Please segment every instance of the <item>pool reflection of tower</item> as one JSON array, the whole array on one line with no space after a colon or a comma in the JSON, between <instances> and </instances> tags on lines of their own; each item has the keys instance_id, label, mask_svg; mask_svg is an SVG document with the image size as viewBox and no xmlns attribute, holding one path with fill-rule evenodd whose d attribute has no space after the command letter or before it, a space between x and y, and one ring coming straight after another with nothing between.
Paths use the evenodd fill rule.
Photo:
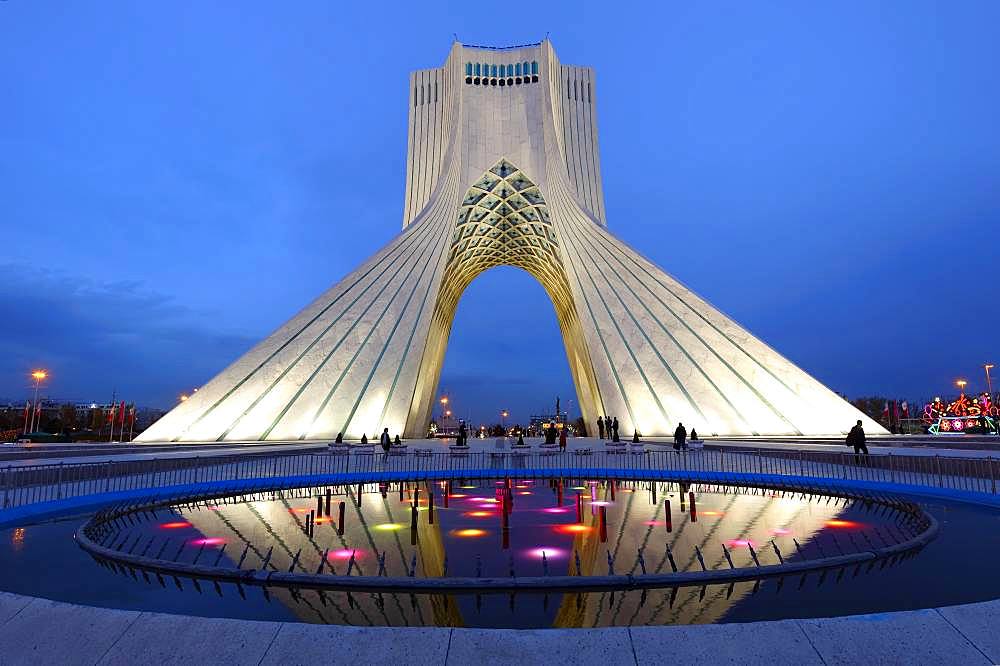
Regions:
<instances>
[{"instance_id":1,"label":"pool reflection of tower","mask_svg":"<svg viewBox=\"0 0 1000 666\"><path fill-rule=\"evenodd\" d=\"M701 546L710 569L723 561L719 543L728 538L741 542L767 543L767 534L785 539L791 538L787 528L792 527L801 541L807 544L814 525L836 517L840 512L839 505L806 504L797 500L783 500L772 492L741 492L722 495L709 487L685 484L688 496L680 495L685 510L669 519L676 523L669 537L663 530L669 516L659 514L667 508L661 492L677 493L682 488L677 484L633 484L636 489L647 489L646 493L634 492L629 482L615 485L615 503L610 503L611 483L590 484L599 507L605 502L608 540L602 545L597 517L592 512L590 521L573 522L572 514L546 522L544 516L557 512L544 507L537 489L532 499L525 498L520 507L518 529L514 530L513 502L490 502L494 519L506 517L509 534L506 551L521 561L528 559L527 575L538 575L542 550L546 551L550 575L603 573L606 548L617 561L616 573L627 573L638 549L643 549L650 573L662 573L666 559L661 552L664 537L668 538L678 557L679 570L689 568L692 544ZM445 575L445 544L440 530L468 524L463 515L475 513L460 506L444 511L437 505L433 524L423 498L430 496L430 490L412 489L410 498L406 496L406 485L402 485L404 503L382 499L382 491L392 492L389 486L361 487L362 494L378 488L360 508L352 498L358 487L339 488L338 493L350 502L354 515L347 523L345 535L336 535L339 519L318 521L312 538L302 532L302 515L293 512L295 507L312 505L316 509L317 495L325 495L325 487L303 496L304 502L294 503L289 500L295 494L277 495L274 502L256 502L261 510L254 510L255 501L240 505L225 504L220 511L193 511L190 518L205 535L231 539L237 534L237 542L253 543L253 530L239 529L240 520L248 519L262 527L275 547L274 565L287 568L298 546L286 532L292 525L305 547L299 564L315 567L324 549L324 535L334 535L339 553L353 552L359 544L357 536L368 539L369 554L395 548L397 554L389 560L397 570L402 560L408 563L414 551L418 556L418 575L428 577ZM731 592L726 586L709 589L703 596L700 589L678 591L671 606L666 592L650 598L663 601L649 606L640 603L641 596L617 593L614 597L614 615L635 614L639 623L661 623L682 618L694 621L708 621L723 614L751 590L752 586L737 585ZM345 599L340 609L315 603L309 606L280 589L272 588L272 597L282 599L295 613L301 611L329 622L328 612L354 614L375 612L381 618L383 610L367 606L362 597L355 595L349 603L343 594L333 593L327 597ZM392 531L371 531L377 522L398 519L397 511L411 509L416 502L419 512L428 514L422 520L418 513L416 549L412 552L398 543L401 536ZM576 622L595 620L594 612L612 597L607 594L588 594L582 596L566 595ZM428 597L417 595L416 614L427 614L436 602L439 608L433 611L434 618L446 618L449 624L461 623L461 614L449 596L432 603ZM447 547L461 546L458 551L475 555L476 538L467 541L448 539ZM507 571L508 555L490 564L485 576ZM563 552L563 543L552 544L544 534L572 535L571 545ZM456 564L447 573L451 575L469 575L468 562L453 558ZM361 549L354 574L373 575L374 570L365 564ZM745 545L734 549L732 554L740 566L750 558ZM697 522L692 521L689 503L692 491L695 495ZM212 515L229 520L223 523L226 532L220 534ZM646 532L636 528L636 519L648 518ZM566 571L554 568L555 558L565 561ZM814 513L805 525L797 522L800 515ZM412 608L413 601L402 595L403 606ZM532 597L538 600L538 610L544 606L544 598L539 595ZM574 567L577 554L581 561L579 573ZM473 498L468 498L464 507L475 506ZM704 503L698 494L709 492ZM379 534L379 544L371 539L374 534ZM386 616L385 623L400 622ZM283 517L286 528L275 522ZM562 529L579 525L583 530ZM649 555L651 548L658 553L654 558ZM342 564L337 566L341 575L345 572ZM330 506L335 517L338 507ZM633 517L628 519L627 512L633 510ZM265 504L271 504L276 508L266 509ZM477 496L483 501L481 487ZM557 483L553 494L558 497ZM240 518L234 524L230 517ZM324 506L324 519L329 515Z\"/></svg>"}]
</instances>

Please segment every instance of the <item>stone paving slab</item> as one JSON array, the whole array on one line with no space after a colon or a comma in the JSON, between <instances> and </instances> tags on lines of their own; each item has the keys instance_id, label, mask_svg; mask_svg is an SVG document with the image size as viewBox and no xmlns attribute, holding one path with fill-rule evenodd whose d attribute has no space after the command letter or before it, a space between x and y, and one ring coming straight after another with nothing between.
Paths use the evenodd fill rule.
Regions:
<instances>
[{"instance_id":1,"label":"stone paving slab","mask_svg":"<svg viewBox=\"0 0 1000 666\"><path fill-rule=\"evenodd\" d=\"M0 627L0 664L57 664L63 666L96 664L101 658L140 616L139 612L79 606L35 598L18 613Z\"/></svg>"},{"instance_id":2,"label":"stone paving slab","mask_svg":"<svg viewBox=\"0 0 1000 666\"><path fill-rule=\"evenodd\" d=\"M637 664L661 664L675 662L679 664L732 664L765 663L774 666L822 666L823 662L795 620L782 621L669 627L634 627L630 629Z\"/></svg>"},{"instance_id":3,"label":"stone paving slab","mask_svg":"<svg viewBox=\"0 0 1000 666\"><path fill-rule=\"evenodd\" d=\"M801 620L797 621L825 663L831 666L838 664L905 664L909 666L920 664L990 664L984 654L933 609L843 617Z\"/></svg>"},{"instance_id":4,"label":"stone paving slab","mask_svg":"<svg viewBox=\"0 0 1000 666\"><path fill-rule=\"evenodd\" d=\"M0 625L4 624L24 609L32 600L33 598L5 592L0 592Z\"/></svg>"},{"instance_id":5,"label":"stone paving slab","mask_svg":"<svg viewBox=\"0 0 1000 666\"><path fill-rule=\"evenodd\" d=\"M451 630L447 628L409 628L333 626L286 623L280 629L260 664L285 666L315 664L354 664L359 666L367 664L445 664Z\"/></svg>"},{"instance_id":6,"label":"stone paving slab","mask_svg":"<svg viewBox=\"0 0 1000 666\"><path fill-rule=\"evenodd\" d=\"M499 664L521 666L552 663L643 664L683 663L795 665L830 664L994 664L1000 651L1000 600L939 609L820 619L664 627L518 630L331 626L183 616L99 608L0 593L0 664L282 664Z\"/></svg>"},{"instance_id":7,"label":"stone paving slab","mask_svg":"<svg viewBox=\"0 0 1000 666\"><path fill-rule=\"evenodd\" d=\"M994 663L1000 664L1000 599L986 602L945 607L937 609L940 614Z\"/></svg>"},{"instance_id":8,"label":"stone paving slab","mask_svg":"<svg viewBox=\"0 0 1000 666\"><path fill-rule=\"evenodd\" d=\"M472 664L496 664L524 666L532 664L588 663L610 666L624 664L635 665L628 628L608 628L599 630L558 629L534 630L454 629L452 635L447 664L461 666Z\"/></svg>"},{"instance_id":9,"label":"stone paving slab","mask_svg":"<svg viewBox=\"0 0 1000 666\"><path fill-rule=\"evenodd\" d=\"M210 663L215 664L232 664L259 663L281 627L282 623L187 616L156 613L143 613L118 640L98 663L105 665L155 664L160 665L172 664L185 665Z\"/></svg>"}]
</instances>

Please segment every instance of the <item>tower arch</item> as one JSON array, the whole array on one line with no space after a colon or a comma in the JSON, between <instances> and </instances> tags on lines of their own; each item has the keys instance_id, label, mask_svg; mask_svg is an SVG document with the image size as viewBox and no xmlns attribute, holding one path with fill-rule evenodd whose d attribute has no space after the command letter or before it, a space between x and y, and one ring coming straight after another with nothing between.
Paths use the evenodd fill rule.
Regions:
<instances>
[{"instance_id":1,"label":"tower arch","mask_svg":"<svg viewBox=\"0 0 1000 666\"><path fill-rule=\"evenodd\" d=\"M587 346L584 339L558 238L544 196L535 181L505 157L501 158L469 187L457 209L455 225L450 237L446 264L431 321L431 325L406 426L406 431L417 431L430 420L450 332L461 296L474 279L492 267L511 266L525 270L540 283L554 307L581 409L587 417L602 413L600 393Z\"/></svg>"}]
</instances>

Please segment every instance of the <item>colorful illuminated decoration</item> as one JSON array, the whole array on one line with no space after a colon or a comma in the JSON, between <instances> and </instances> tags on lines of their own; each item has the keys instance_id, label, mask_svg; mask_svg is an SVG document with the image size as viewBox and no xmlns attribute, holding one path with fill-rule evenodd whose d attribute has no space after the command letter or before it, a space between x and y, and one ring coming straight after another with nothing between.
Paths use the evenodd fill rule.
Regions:
<instances>
[{"instance_id":1,"label":"colorful illuminated decoration","mask_svg":"<svg viewBox=\"0 0 1000 666\"><path fill-rule=\"evenodd\" d=\"M946 405L938 396L924 407L922 419L929 434L997 433L1000 410L988 393L983 393L978 396L970 397L962 393L959 397Z\"/></svg>"}]
</instances>

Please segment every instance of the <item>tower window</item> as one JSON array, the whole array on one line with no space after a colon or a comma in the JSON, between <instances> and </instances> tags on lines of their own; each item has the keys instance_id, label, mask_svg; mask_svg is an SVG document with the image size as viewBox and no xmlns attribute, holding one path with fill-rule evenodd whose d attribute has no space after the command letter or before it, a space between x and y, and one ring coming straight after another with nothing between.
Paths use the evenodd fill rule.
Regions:
<instances>
[{"instance_id":1,"label":"tower window","mask_svg":"<svg viewBox=\"0 0 1000 666\"><path fill-rule=\"evenodd\" d=\"M475 69L474 73L476 77L482 76L481 75L481 67L480 63L475 63Z\"/></svg>"},{"instance_id":2,"label":"tower window","mask_svg":"<svg viewBox=\"0 0 1000 666\"><path fill-rule=\"evenodd\" d=\"M493 64L495 65L491 65L491 76L493 77L497 77L498 75L498 69L497 65Z\"/></svg>"},{"instance_id":3,"label":"tower window","mask_svg":"<svg viewBox=\"0 0 1000 666\"><path fill-rule=\"evenodd\" d=\"M465 65L465 72L466 76L471 76L473 71L472 63L468 61Z\"/></svg>"},{"instance_id":4,"label":"tower window","mask_svg":"<svg viewBox=\"0 0 1000 666\"><path fill-rule=\"evenodd\" d=\"M531 74L533 75L537 75L538 73L538 66L537 61L532 61L531 64Z\"/></svg>"},{"instance_id":5,"label":"tower window","mask_svg":"<svg viewBox=\"0 0 1000 666\"><path fill-rule=\"evenodd\" d=\"M515 64L515 75L518 77L522 76L521 75L521 63L519 62Z\"/></svg>"}]
</instances>

